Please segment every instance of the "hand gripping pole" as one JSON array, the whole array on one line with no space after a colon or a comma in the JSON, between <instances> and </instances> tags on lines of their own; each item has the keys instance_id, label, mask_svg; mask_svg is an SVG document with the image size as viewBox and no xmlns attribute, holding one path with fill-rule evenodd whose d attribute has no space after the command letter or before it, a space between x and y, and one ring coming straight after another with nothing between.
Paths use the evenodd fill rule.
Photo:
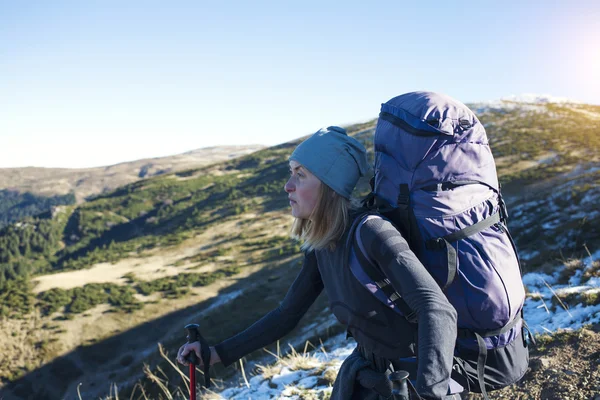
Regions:
<instances>
[{"instance_id":1,"label":"hand gripping pole","mask_svg":"<svg viewBox=\"0 0 600 400\"><path fill-rule=\"evenodd\" d=\"M210 385L210 377L209 372L210 366L211 352L209 344L202 336L199 331L199 324L188 324L186 326L188 343L199 342L201 347L200 351L203 364L204 380L204 385L207 389ZM189 367L191 400L196 400L196 393L195 366L199 364L199 360L194 351L192 351L184 358L190 363Z\"/></svg>"}]
</instances>

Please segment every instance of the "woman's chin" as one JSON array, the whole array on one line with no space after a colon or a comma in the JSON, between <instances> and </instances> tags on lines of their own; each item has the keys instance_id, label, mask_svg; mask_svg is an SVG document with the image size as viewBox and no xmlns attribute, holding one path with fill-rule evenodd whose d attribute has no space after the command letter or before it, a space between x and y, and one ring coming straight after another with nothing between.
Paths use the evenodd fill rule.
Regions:
<instances>
[{"instance_id":1,"label":"woman's chin","mask_svg":"<svg viewBox=\"0 0 600 400\"><path fill-rule=\"evenodd\" d=\"M301 219L306 219L306 217L302 215L298 212L293 209L292 208L292 212L291 213L294 218Z\"/></svg>"}]
</instances>

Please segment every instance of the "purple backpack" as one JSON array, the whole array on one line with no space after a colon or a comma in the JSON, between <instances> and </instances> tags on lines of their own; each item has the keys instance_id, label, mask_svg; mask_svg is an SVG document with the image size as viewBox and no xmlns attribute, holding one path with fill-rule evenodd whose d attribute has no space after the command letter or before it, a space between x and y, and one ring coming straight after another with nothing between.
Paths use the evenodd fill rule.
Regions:
<instances>
[{"instance_id":1,"label":"purple backpack","mask_svg":"<svg viewBox=\"0 0 600 400\"><path fill-rule=\"evenodd\" d=\"M382 105L374 137L375 169L372 194L367 198L368 208L391 220L407 240L412 250L438 283L457 312L459 332L456 351L459 356L463 352L477 355L478 379L484 395L483 374L488 352L507 345L517 338L523 325L522 311L525 295L517 252L506 226L507 212L501 196L495 165L484 127L469 108L448 96L429 92L413 92L396 97ZM355 240L353 251L359 257L350 266L358 280L384 303L410 320L411 311L380 270L366 259L359 240ZM356 220L351 232L357 239L360 226L368 216Z\"/></svg>"}]
</instances>

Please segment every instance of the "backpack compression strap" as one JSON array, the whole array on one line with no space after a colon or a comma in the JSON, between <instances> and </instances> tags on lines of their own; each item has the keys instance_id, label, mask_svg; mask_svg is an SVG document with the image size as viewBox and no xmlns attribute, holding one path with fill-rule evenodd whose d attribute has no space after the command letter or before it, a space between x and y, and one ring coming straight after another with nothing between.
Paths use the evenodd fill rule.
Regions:
<instances>
[{"instance_id":1,"label":"backpack compression strap","mask_svg":"<svg viewBox=\"0 0 600 400\"><path fill-rule=\"evenodd\" d=\"M453 282L456 276L457 268L457 257L456 250L452 244L452 243L466 238L472 235L482 231L500 222L500 213L494 213L489 217L463 229L448 235L438 238L431 239L426 241L425 245L428 250L446 250L447 254L448 268L448 273L446 281L442 288L443 291Z\"/></svg>"},{"instance_id":2,"label":"backpack compression strap","mask_svg":"<svg viewBox=\"0 0 600 400\"><path fill-rule=\"evenodd\" d=\"M520 314L518 313L513 320L501 328L494 330L481 332L477 332L469 329L463 328L458 328L458 338L471 338L474 336L477 340L478 345L477 374L478 381L481 391L481 393L485 400L489 400L485 387L484 376L485 368L487 357L487 346L483 338L488 337L497 336L507 332L516 326L521 321L525 322L522 318L522 309Z\"/></svg>"}]
</instances>

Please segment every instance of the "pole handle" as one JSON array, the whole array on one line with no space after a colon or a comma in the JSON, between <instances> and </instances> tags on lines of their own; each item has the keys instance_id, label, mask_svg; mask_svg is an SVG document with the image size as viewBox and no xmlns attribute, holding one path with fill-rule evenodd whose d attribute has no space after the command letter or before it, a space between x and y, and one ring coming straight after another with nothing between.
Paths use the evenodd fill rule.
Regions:
<instances>
[{"instance_id":1,"label":"pole handle","mask_svg":"<svg viewBox=\"0 0 600 400\"><path fill-rule=\"evenodd\" d=\"M389 375L389 379L391 380L392 384L392 392L394 399L399 400L408 400L409 396L407 383L409 375L407 371L400 370L394 372Z\"/></svg>"},{"instance_id":2,"label":"pole handle","mask_svg":"<svg viewBox=\"0 0 600 400\"><path fill-rule=\"evenodd\" d=\"M200 352L203 363L204 381L204 386L207 388L211 385L209 372L210 366L211 352L210 347L208 343L202 336L199 331L199 324L189 324L184 327L188 331L187 338L189 343L200 342L201 347ZM199 360L194 351L191 351L185 358L190 364L195 365L199 365Z\"/></svg>"},{"instance_id":3,"label":"pole handle","mask_svg":"<svg viewBox=\"0 0 600 400\"><path fill-rule=\"evenodd\" d=\"M189 324L184 327L187 331L187 337L188 343L193 343L199 340L199 324ZM198 357L194 351L191 351L185 358L185 360L194 365L198 365L199 363Z\"/></svg>"}]
</instances>

